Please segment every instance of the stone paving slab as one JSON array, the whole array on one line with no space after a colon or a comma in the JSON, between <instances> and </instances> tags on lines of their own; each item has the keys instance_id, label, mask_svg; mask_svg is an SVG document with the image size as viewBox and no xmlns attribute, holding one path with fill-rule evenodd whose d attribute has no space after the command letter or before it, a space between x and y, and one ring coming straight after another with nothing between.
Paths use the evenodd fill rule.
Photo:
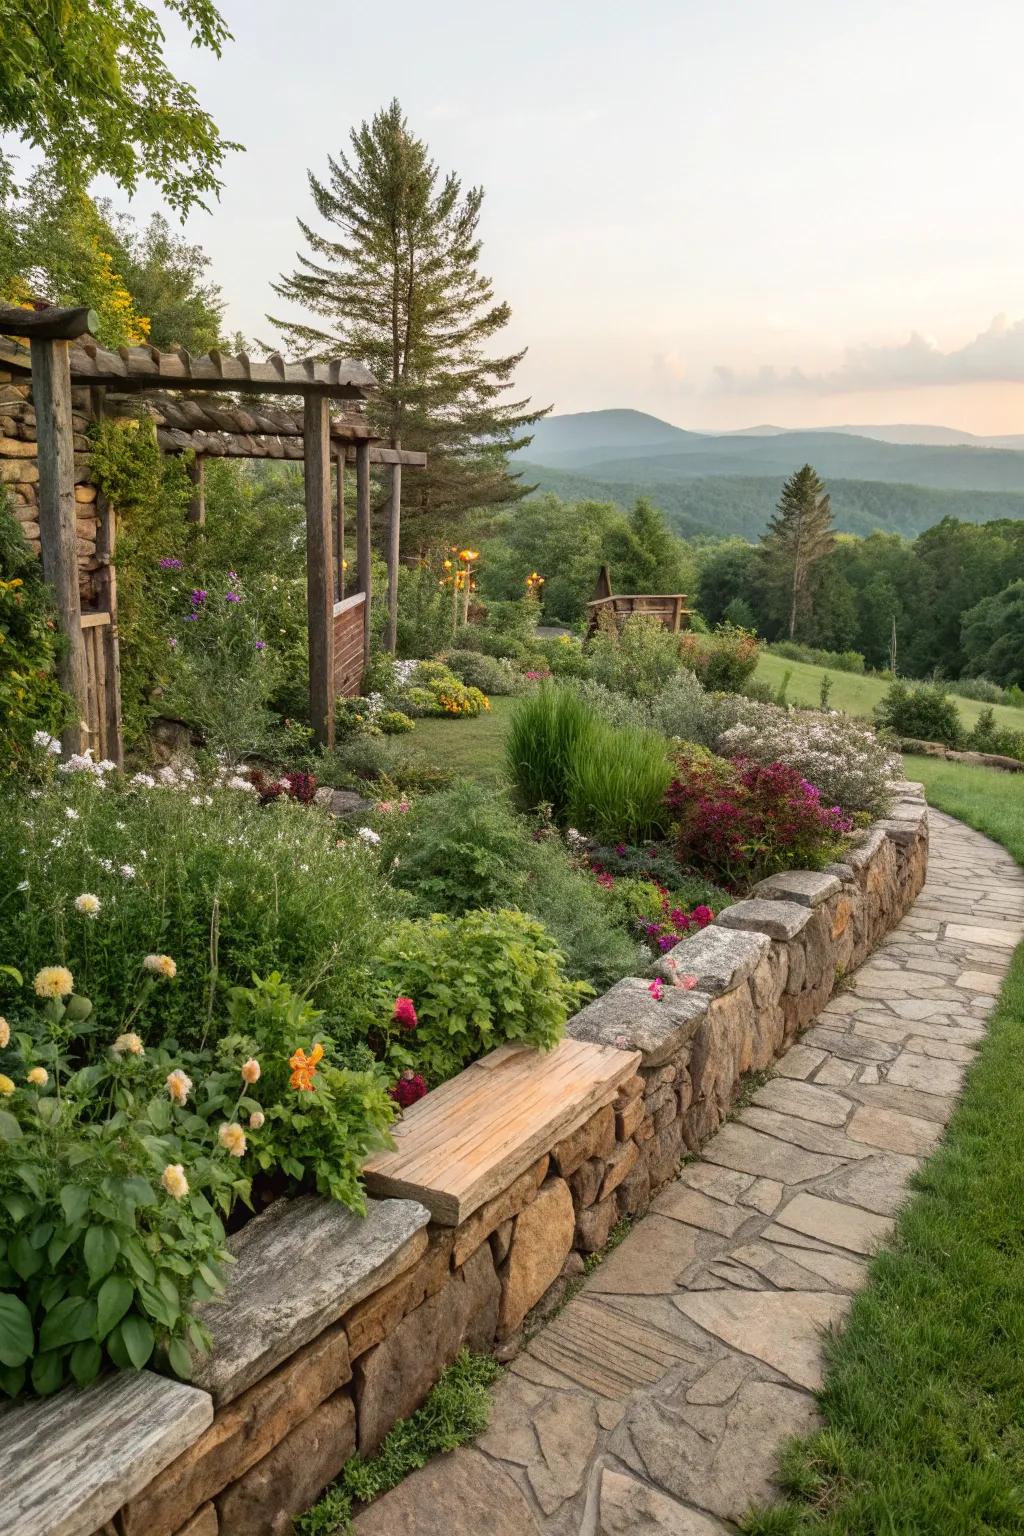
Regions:
<instances>
[{"instance_id":1,"label":"stone paving slab","mask_svg":"<svg viewBox=\"0 0 1024 1536\"><path fill-rule=\"evenodd\" d=\"M939 1140L977 1050L1014 946L1024 935L1024 876L1003 849L942 814L930 810L930 871L920 900L778 1064L773 1076L657 1197L650 1212L589 1278L583 1291L529 1342L495 1390L495 1417L476 1447L426 1467L356 1520L358 1536L444 1531L449 1536L481 1531L529 1536L721 1536L756 1502L771 1501L780 1441L818 1426L814 1391L822 1383L822 1335L842 1324L854 1293L866 1282L870 1257L889 1236L912 1177ZM781 889L761 905L796 923L811 915ZM901 785L900 827L920 815L917 787ZM871 836L848 860L861 864Z\"/></svg>"}]
</instances>

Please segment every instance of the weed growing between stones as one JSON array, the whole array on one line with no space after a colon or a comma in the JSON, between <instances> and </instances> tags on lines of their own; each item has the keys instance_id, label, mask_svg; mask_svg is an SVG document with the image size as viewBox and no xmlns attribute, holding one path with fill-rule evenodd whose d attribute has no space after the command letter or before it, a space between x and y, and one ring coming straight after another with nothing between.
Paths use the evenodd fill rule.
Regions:
<instances>
[{"instance_id":1,"label":"weed growing between stones","mask_svg":"<svg viewBox=\"0 0 1024 1536\"><path fill-rule=\"evenodd\" d=\"M314 1507L295 1519L296 1536L343 1536L350 1531L353 1507L369 1503L383 1495L436 1454L449 1452L479 1435L489 1423L491 1402L489 1388L502 1372L495 1360L463 1350L444 1372L424 1403L413 1415L394 1424L375 1456L366 1461L357 1455L348 1460L337 1478Z\"/></svg>"}]
</instances>

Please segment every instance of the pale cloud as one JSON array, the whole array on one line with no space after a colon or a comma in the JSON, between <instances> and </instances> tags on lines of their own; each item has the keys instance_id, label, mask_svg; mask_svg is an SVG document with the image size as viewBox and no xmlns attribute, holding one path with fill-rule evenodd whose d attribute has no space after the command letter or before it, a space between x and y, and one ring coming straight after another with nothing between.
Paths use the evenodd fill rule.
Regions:
<instances>
[{"instance_id":1,"label":"pale cloud","mask_svg":"<svg viewBox=\"0 0 1024 1536\"><path fill-rule=\"evenodd\" d=\"M796 366L786 369L766 365L747 374L719 365L713 369L714 388L726 393L767 395L777 393L840 394L869 390L958 385L983 382L1024 383L1024 320L1010 322L1005 315L997 315L988 328L962 346L944 351L921 332L914 332L901 344L849 348L843 362L834 369L810 373Z\"/></svg>"}]
</instances>

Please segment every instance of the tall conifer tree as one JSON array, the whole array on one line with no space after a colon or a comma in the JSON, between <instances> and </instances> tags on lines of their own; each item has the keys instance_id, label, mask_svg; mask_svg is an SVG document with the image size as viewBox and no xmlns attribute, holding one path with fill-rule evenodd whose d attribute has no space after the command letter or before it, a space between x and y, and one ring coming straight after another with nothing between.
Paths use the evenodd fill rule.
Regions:
<instances>
[{"instance_id":1,"label":"tall conifer tree","mask_svg":"<svg viewBox=\"0 0 1024 1536\"><path fill-rule=\"evenodd\" d=\"M523 351L494 355L487 345L510 321L509 305L496 301L491 281L479 271L482 188L465 189L455 173L442 176L425 142L412 134L397 99L350 134L350 150L329 158L326 181L309 172L310 185L324 231L298 221L309 253L299 252L297 269L274 286L277 294L313 314L315 321L270 317L294 350L323 357L344 354L366 363L380 382L381 394L370 408L375 427L391 444L428 452L429 468L408 478L406 510L418 518L421 546L459 511L512 501L526 492L508 471L506 455L530 442L525 430L545 412L531 410L529 400L507 401Z\"/></svg>"},{"instance_id":2,"label":"tall conifer tree","mask_svg":"<svg viewBox=\"0 0 1024 1536\"><path fill-rule=\"evenodd\" d=\"M830 497L813 467L806 464L786 480L777 508L762 539L762 547L770 571L786 594L788 609L788 636L794 639L799 609L807 598L809 578L816 564L834 548Z\"/></svg>"}]
</instances>

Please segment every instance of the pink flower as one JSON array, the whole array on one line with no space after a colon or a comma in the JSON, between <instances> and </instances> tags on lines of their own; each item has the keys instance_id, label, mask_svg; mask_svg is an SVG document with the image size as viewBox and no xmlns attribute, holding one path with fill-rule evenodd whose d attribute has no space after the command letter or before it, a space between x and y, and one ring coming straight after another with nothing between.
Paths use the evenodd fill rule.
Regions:
<instances>
[{"instance_id":1,"label":"pink flower","mask_svg":"<svg viewBox=\"0 0 1024 1536\"><path fill-rule=\"evenodd\" d=\"M662 1000L664 983L661 978L657 976L649 985L648 990L653 999L660 1002Z\"/></svg>"},{"instance_id":2,"label":"pink flower","mask_svg":"<svg viewBox=\"0 0 1024 1536\"><path fill-rule=\"evenodd\" d=\"M393 1021L401 1025L402 1029L411 1030L416 1028L418 1021L417 1013L412 999L401 995L396 1000L393 1011Z\"/></svg>"},{"instance_id":3,"label":"pink flower","mask_svg":"<svg viewBox=\"0 0 1024 1536\"><path fill-rule=\"evenodd\" d=\"M409 1107L427 1094L428 1090L426 1080L419 1074L407 1069L389 1090L390 1097L402 1108Z\"/></svg>"}]
</instances>

